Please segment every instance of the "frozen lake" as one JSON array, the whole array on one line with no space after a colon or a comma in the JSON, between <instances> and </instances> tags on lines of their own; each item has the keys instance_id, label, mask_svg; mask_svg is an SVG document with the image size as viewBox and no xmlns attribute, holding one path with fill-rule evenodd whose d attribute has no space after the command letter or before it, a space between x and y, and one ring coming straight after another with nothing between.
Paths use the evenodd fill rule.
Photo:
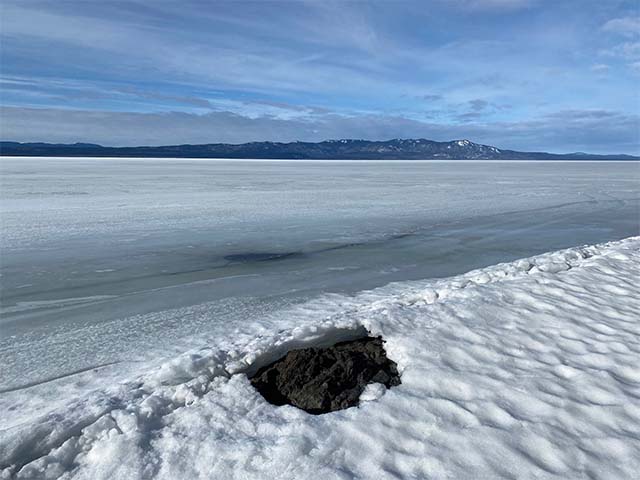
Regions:
<instances>
[{"instance_id":1,"label":"frozen lake","mask_svg":"<svg viewBox=\"0 0 640 480\"><path fill-rule=\"evenodd\" d=\"M0 391L12 390L111 363L129 368L131 364L174 355L203 339L228 336L244 324L327 293L352 293L397 281L449 276L489 265L575 245L619 239L638 234L640 164L617 162L368 162L81 159L2 158L0 194L2 301L0 325Z\"/></svg>"}]
</instances>

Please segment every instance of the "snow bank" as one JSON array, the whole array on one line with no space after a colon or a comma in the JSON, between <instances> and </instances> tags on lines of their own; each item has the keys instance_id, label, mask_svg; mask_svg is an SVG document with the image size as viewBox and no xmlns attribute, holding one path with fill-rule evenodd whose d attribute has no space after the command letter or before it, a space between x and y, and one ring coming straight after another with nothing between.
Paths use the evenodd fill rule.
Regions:
<instances>
[{"instance_id":1,"label":"snow bank","mask_svg":"<svg viewBox=\"0 0 640 480\"><path fill-rule=\"evenodd\" d=\"M495 478L634 478L640 470L640 281L640 237L600 245L570 249L477 270L445 280L399 283L351 297L333 295L290 309L265 323L269 328L240 331L139 374L134 380L92 391L36 417L23 413L0 432L0 478L106 479L111 478ZM292 348L328 343L360 335L364 328L385 338L388 356L398 364L403 384L391 390L368 388L359 407L314 417L291 406L273 407L252 388L246 375ZM1 415L7 418L21 411L18 400Z\"/></svg>"}]
</instances>

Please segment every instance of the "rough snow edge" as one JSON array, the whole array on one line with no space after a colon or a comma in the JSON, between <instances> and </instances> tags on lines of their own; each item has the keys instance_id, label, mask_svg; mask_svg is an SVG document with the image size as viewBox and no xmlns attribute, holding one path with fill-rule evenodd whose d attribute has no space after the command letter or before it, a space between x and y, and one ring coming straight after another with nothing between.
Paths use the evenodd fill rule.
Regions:
<instances>
[{"instance_id":1,"label":"rough snow edge","mask_svg":"<svg viewBox=\"0 0 640 480\"><path fill-rule=\"evenodd\" d=\"M0 431L0 478L8 478L18 472L26 475L32 466L42 471L40 463L47 464L46 456L53 456L57 464L72 468L74 458L83 451L88 451L96 440L108 435L110 431L128 431L133 420L139 431L150 432L161 427L161 417L192 404L209 391L215 378L251 372L282 356L291 349L309 346L321 346L362 336L366 329L376 336L381 333L366 318L389 307L446 301L454 292L484 284L516 280L528 275L555 275L580 266L591 257L613 255L619 250L640 248L640 236L591 246L580 246L475 270L442 280L395 283L351 297L329 296L319 300L322 311L327 312L327 298L339 297L332 314L319 317L317 323L257 336L249 342L232 344L233 348L205 348L187 352L132 380L103 390L94 391L72 401L63 409L50 412L35 421Z\"/></svg>"}]
</instances>

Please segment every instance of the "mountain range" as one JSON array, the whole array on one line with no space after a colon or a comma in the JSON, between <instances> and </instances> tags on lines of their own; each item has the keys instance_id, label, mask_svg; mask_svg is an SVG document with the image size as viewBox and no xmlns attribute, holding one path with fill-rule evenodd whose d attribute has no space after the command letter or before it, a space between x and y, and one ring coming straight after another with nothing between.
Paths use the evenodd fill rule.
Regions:
<instances>
[{"instance_id":1,"label":"mountain range","mask_svg":"<svg viewBox=\"0 0 640 480\"><path fill-rule=\"evenodd\" d=\"M409 159L414 160L514 160L640 160L639 156L622 154L598 155L579 152L564 154L558 154L543 152L525 152L502 149L465 140L442 142L423 139L396 139L385 141L376 141L344 139L318 142L296 142L284 143L264 141L239 144L216 143L212 144L126 147L107 147L95 144L83 143L67 144L0 142L0 156L115 157L205 158L256 159L358 159L391 160Z\"/></svg>"}]
</instances>

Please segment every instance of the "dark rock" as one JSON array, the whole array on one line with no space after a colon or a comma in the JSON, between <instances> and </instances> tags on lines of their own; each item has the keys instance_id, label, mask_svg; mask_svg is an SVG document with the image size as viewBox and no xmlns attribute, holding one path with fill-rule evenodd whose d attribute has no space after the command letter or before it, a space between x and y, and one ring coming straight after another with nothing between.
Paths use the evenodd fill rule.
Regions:
<instances>
[{"instance_id":1,"label":"dark rock","mask_svg":"<svg viewBox=\"0 0 640 480\"><path fill-rule=\"evenodd\" d=\"M267 401L276 405L290 404L313 414L321 414L358 405L360 396L366 386L371 383L382 383L388 388L401 384L395 363L387 358L381 337L366 337L357 340L342 342L326 348L309 348L289 351L286 356L262 368L251 378L251 382Z\"/></svg>"}]
</instances>

